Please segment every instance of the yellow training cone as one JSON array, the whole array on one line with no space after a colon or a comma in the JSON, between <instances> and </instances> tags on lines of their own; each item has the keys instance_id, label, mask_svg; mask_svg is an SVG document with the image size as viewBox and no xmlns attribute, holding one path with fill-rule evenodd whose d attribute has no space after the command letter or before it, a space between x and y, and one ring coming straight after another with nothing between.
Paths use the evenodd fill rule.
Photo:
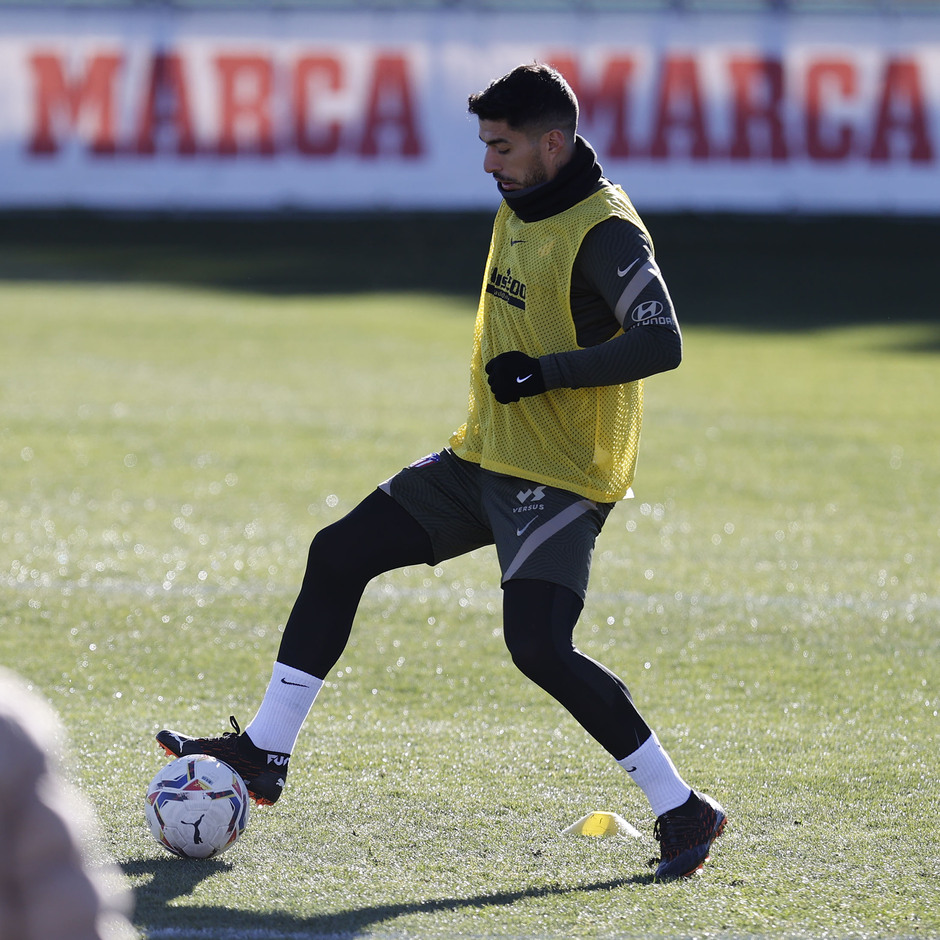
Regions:
<instances>
[{"instance_id":1,"label":"yellow training cone","mask_svg":"<svg viewBox=\"0 0 940 940\"><path fill-rule=\"evenodd\" d=\"M588 814L570 826L563 830L563 834L582 835L593 837L608 837L617 835L641 838L641 833L618 814L598 811Z\"/></svg>"}]
</instances>

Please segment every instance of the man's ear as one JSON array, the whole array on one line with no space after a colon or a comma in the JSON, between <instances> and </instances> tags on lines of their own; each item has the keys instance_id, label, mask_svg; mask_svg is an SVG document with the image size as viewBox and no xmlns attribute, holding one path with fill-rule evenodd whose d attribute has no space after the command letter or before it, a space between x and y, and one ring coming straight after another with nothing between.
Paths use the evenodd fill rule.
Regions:
<instances>
[{"instance_id":1,"label":"man's ear","mask_svg":"<svg viewBox=\"0 0 940 940\"><path fill-rule=\"evenodd\" d=\"M564 132L557 128L546 132L543 136L543 143L546 149L546 154L550 156L556 156L562 154L566 148L566 138Z\"/></svg>"},{"instance_id":2,"label":"man's ear","mask_svg":"<svg viewBox=\"0 0 940 940\"><path fill-rule=\"evenodd\" d=\"M553 174L568 162L573 152L573 147L569 142L565 133L561 130L556 128L545 133L541 140L541 151L543 160L546 166L552 168Z\"/></svg>"}]
</instances>

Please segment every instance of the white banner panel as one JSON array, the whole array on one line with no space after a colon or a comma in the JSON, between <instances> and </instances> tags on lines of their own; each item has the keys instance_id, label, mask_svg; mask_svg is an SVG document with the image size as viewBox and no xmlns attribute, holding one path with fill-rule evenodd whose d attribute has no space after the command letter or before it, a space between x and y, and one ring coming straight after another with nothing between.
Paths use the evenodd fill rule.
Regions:
<instances>
[{"instance_id":1,"label":"white banner panel","mask_svg":"<svg viewBox=\"0 0 940 940\"><path fill-rule=\"evenodd\" d=\"M195 210L492 208L498 196L482 170L483 150L466 107L467 96L522 61L548 60L563 70L582 101L581 131L596 147L608 176L623 184L642 210L687 210L940 213L940 18L887 16L540 14L446 12L301 13L278 11L223 13L142 9L117 11L0 11L0 208L61 207Z\"/></svg>"}]
</instances>

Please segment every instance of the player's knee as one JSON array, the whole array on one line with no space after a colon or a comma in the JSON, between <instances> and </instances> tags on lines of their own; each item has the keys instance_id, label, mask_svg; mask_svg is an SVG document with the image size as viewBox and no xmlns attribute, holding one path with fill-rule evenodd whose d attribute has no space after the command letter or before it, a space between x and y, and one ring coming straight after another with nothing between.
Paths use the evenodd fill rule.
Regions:
<instances>
[{"instance_id":1,"label":"player's knee","mask_svg":"<svg viewBox=\"0 0 940 940\"><path fill-rule=\"evenodd\" d=\"M342 519L319 531L312 541L308 552L307 565L307 576L314 576L321 580L334 582L347 579L355 568L356 553L345 533Z\"/></svg>"},{"instance_id":2,"label":"player's knee","mask_svg":"<svg viewBox=\"0 0 940 940\"><path fill-rule=\"evenodd\" d=\"M331 547L335 540L330 532L331 526L319 531L312 540L308 551L307 564L308 570L321 570L324 566L329 564L331 557L335 557Z\"/></svg>"},{"instance_id":3,"label":"player's knee","mask_svg":"<svg viewBox=\"0 0 940 940\"><path fill-rule=\"evenodd\" d=\"M507 581L504 585L504 639L514 664L528 677L544 688L554 687L570 673L575 655L572 639L573 630L583 602L573 591L550 582L522 579Z\"/></svg>"},{"instance_id":4,"label":"player's knee","mask_svg":"<svg viewBox=\"0 0 940 940\"><path fill-rule=\"evenodd\" d=\"M527 677L538 684L543 685L551 679L558 671L559 665L558 658L553 653L552 647L535 631L519 624L504 623L504 640L515 666Z\"/></svg>"}]
</instances>

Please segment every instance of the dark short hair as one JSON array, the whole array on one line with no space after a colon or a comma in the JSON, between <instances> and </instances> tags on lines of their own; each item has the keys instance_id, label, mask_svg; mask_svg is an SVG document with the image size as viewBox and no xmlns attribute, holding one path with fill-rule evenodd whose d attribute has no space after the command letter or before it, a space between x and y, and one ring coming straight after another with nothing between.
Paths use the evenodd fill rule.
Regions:
<instances>
[{"instance_id":1,"label":"dark short hair","mask_svg":"<svg viewBox=\"0 0 940 940\"><path fill-rule=\"evenodd\" d=\"M577 128L578 116L577 98L565 78L555 69L545 64L534 63L519 66L502 77L495 80L484 90L469 97L468 110L482 120L504 121L514 130L542 132L556 128L569 132L573 138Z\"/></svg>"}]
</instances>

